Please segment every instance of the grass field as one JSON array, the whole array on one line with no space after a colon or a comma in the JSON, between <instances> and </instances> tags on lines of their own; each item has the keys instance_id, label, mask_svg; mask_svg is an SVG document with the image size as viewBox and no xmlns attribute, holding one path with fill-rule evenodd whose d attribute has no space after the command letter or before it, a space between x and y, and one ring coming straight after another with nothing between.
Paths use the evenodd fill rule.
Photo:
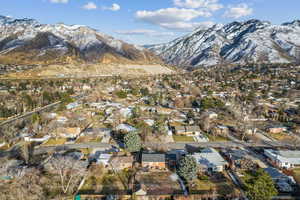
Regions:
<instances>
[{"instance_id":1,"label":"grass field","mask_svg":"<svg viewBox=\"0 0 300 200\"><path fill-rule=\"evenodd\" d=\"M86 136L82 136L78 138L75 143L81 143L96 142L100 142L102 141L102 137L94 137Z\"/></svg>"},{"instance_id":2,"label":"grass field","mask_svg":"<svg viewBox=\"0 0 300 200\"><path fill-rule=\"evenodd\" d=\"M286 141L295 139L293 137L288 135L284 133L273 133L268 135L272 136L271 137L277 140L281 141L285 140Z\"/></svg>"},{"instance_id":3,"label":"grass field","mask_svg":"<svg viewBox=\"0 0 300 200\"><path fill-rule=\"evenodd\" d=\"M41 146L53 146L62 145L66 143L67 139L65 138L51 138Z\"/></svg>"},{"instance_id":4,"label":"grass field","mask_svg":"<svg viewBox=\"0 0 300 200\"><path fill-rule=\"evenodd\" d=\"M190 136L185 136L173 135L173 138L175 142L195 142L194 138Z\"/></svg>"},{"instance_id":5,"label":"grass field","mask_svg":"<svg viewBox=\"0 0 300 200\"><path fill-rule=\"evenodd\" d=\"M227 139L226 137L217 135L218 136L214 136L210 134L205 133L204 135L210 140L208 141L217 142L223 142L228 141L228 137Z\"/></svg>"}]
</instances>

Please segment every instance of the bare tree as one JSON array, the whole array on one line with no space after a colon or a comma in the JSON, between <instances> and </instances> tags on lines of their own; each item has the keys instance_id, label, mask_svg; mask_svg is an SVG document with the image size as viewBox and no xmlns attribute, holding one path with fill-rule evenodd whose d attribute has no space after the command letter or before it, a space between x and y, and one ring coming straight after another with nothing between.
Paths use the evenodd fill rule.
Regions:
<instances>
[{"instance_id":1,"label":"bare tree","mask_svg":"<svg viewBox=\"0 0 300 200\"><path fill-rule=\"evenodd\" d=\"M29 168L19 167L9 171L12 178L13 179L9 182L2 184L0 182L1 191L0 195L0 199L13 200L22 200L26 199L31 200L41 200L46 199L45 192L43 188L43 182L42 184L43 179L41 178L39 170L38 170L34 168Z\"/></svg>"},{"instance_id":2,"label":"bare tree","mask_svg":"<svg viewBox=\"0 0 300 200\"><path fill-rule=\"evenodd\" d=\"M70 194L74 192L74 190L79 183L82 179L85 176L86 172L87 163L82 161L76 160L72 158L63 156L58 156L60 157L53 157L49 162L50 172L54 174L59 176L59 180L61 189L63 194Z\"/></svg>"}]
</instances>

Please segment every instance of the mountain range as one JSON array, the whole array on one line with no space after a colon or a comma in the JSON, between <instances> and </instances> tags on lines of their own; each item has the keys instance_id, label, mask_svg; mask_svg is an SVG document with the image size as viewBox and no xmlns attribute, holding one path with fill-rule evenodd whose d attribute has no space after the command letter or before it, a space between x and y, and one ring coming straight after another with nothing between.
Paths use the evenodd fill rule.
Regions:
<instances>
[{"instance_id":1,"label":"mountain range","mask_svg":"<svg viewBox=\"0 0 300 200\"><path fill-rule=\"evenodd\" d=\"M146 49L133 45L127 43L104 34L86 26L76 25L55 24L51 25L47 24L41 24L37 21L32 19L16 19L0 16L0 63L3 64L59 64L66 63L70 64L75 63L97 63L108 64L112 63L131 64L146 64L161 63L162 60Z\"/></svg>"},{"instance_id":2,"label":"mountain range","mask_svg":"<svg viewBox=\"0 0 300 200\"><path fill-rule=\"evenodd\" d=\"M168 43L155 45L150 45L144 46L163 59L166 63L184 67L194 67L209 66L227 63L255 63L259 62L278 63L290 63L300 60L300 21L298 20L292 22L284 23L280 25L274 25L269 22L255 19L243 22L233 22L225 25L217 24L207 28L201 28L197 29L191 33L176 39Z\"/></svg>"}]
</instances>

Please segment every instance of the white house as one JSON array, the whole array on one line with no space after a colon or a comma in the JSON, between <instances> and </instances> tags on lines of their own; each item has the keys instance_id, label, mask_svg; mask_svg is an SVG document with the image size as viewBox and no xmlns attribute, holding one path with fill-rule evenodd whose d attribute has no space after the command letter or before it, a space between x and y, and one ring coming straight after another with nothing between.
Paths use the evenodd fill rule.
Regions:
<instances>
[{"instance_id":1,"label":"white house","mask_svg":"<svg viewBox=\"0 0 300 200\"><path fill-rule=\"evenodd\" d=\"M205 148L207 149L203 149L200 153L196 153L192 155L196 160L198 164L203 171L216 172L222 172L227 164L227 163L223 158L215 149L211 148Z\"/></svg>"},{"instance_id":2,"label":"white house","mask_svg":"<svg viewBox=\"0 0 300 200\"><path fill-rule=\"evenodd\" d=\"M99 154L99 155L96 159L97 164L103 164L104 166L108 166L109 165L109 161L112 155L110 154Z\"/></svg>"},{"instance_id":3,"label":"white house","mask_svg":"<svg viewBox=\"0 0 300 200\"><path fill-rule=\"evenodd\" d=\"M300 166L300 151L283 150L277 151L270 149L265 149L264 152L265 155L276 165L281 168L292 168L298 166Z\"/></svg>"},{"instance_id":4,"label":"white house","mask_svg":"<svg viewBox=\"0 0 300 200\"><path fill-rule=\"evenodd\" d=\"M132 132L136 131L137 129L127 124L119 124L116 128L117 131Z\"/></svg>"}]
</instances>

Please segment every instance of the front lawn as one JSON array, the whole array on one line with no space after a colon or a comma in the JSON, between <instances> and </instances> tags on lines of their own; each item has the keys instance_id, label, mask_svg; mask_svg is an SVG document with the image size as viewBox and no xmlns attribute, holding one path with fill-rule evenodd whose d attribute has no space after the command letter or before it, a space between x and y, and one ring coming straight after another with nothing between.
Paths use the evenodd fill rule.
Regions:
<instances>
[{"instance_id":1,"label":"front lawn","mask_svg":"<svg viewBox=\"0 0 300 200\"><path fill-rule=\"evenodd\" d=\"M74 142L78 144L81 143L85 143L96 142L100 142L102 141L102 137L98 136L100 137L85 136L82 136L78 138L78 139Z\"/></svg>"},{"instance_id":2,"label":"front lawn","mask_svg":"<svg viewBox=\"0 0 300 200\"><path fill-rule=\"evenodd\" d=\"M56 146L65 144L67 141L67 139L65 138L51 138L41 146Z\"/></svg>"},{"instance_id":3,"label":"front lawn","mask_svg":"<svg viewBox=\"0 0 300 200\"><path fill-rule=\"evenodd\" d=\"M173 135L173 138L175 142L195 142L194 138L191 136L187 136Z\"/></svg>"},{"instance_id":4,"label":"front lawn","mask_svg":"<svg viewBox=\"0 0 300 200\"><path fill-rule=\"evenodd\" d=\"M228 138L224 136L220 136L220 135L215 136L211 134L205 133L204 135L210 140L208 141L215 142L224 142L228 141Z\"/></svg>"}]
</instances>

